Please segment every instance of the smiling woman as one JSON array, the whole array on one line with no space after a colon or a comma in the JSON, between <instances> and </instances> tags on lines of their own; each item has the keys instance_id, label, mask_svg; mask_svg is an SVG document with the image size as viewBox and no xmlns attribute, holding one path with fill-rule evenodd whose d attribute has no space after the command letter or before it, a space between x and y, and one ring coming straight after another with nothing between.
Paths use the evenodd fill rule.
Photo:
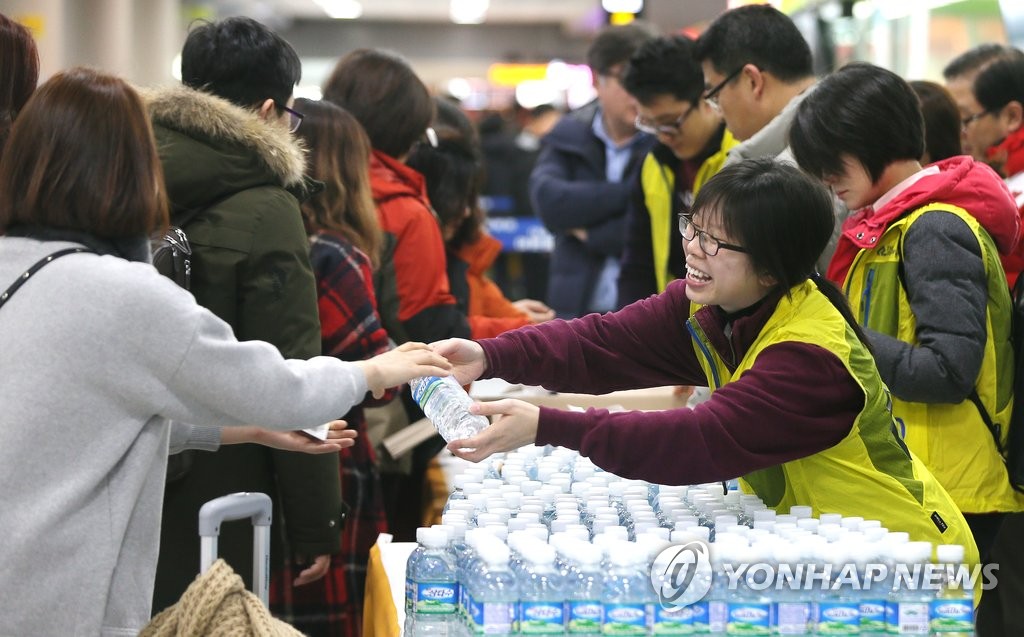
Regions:
<instances>
[{"instance_id":1,"label":"smiling woman","mask_svg":"<svg viewBox=\"0 0 1024 637\"><path fill-rule=\"evenodd\" d=\"M595 393L668 385L709 385L714 393L701 406L654 412L562 411L508 399L474 405L474 412L497 417L491 426L474 437L449 444L455 454L474 461L530 443L559 445L578 450L608 471L663 484L694 484L743 476L741 486L775 508L808 503L814 510L877 518L889 529L907 531L913 539L966 545L969 564L978 560L969 528L948 495L896 435L887 391L841 292L814 273L814 261L831 235L833 220L831 196L820 184L793 166L766 159L744 161L722 170L703 187L694 203L686 250L690 276L670 284L664 292L615 312L525 328L477 342L454 339L433 344L435 350L448 358L459 382L492 376L556 390ZM720 245L713 256L699 247L701 230L708 248L713 237L743 247L743 252Z\"/></svg>"}]
</instances>

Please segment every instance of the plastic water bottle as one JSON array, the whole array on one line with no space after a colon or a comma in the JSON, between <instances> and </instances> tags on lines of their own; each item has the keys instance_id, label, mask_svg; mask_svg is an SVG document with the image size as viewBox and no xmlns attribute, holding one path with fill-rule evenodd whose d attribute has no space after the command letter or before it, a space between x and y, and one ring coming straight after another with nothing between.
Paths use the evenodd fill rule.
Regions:
<instances>
[{"instance_id":1,"label":"plastic water bottle","mask_svg":"<svg viewBox=\"0 0 1024 637\"><path fill-rule=\"evenodd\" d=\"M930 562L932 549L930 542L908 542L897 547L897 570L893 590L890 594L889 601L894 611L895 625L890 624L888 628L890 634L919 636L923 637L929 634L929 615L935 591L930 591L925 587L924 566Z\"/></svg>"},{"instance_id":2,"label":"plastic water bottle","mask_svg":"<svg viewBox=\"0 0 1024 637\"><path fill-rule=\"evenodd\" d=\"M469 576L468 580L464 585L468 590L468 632L472 635L492 635L500 637L515 634L517 629L517 607L519 596L516 578L509 567L510 552L507 546L499 542L486 542L480 549L478 567Z\"/></svg>"},{"instance_id":3,"label":"plastic water bottle","mask_svg":"<svg viewBox=\"0 0 1024 637\"><path fill-rule=\"evenodd\" d=\"M527 549L522 556L525 561L525 571L520 575L519 582L520 605L519 610L519 633L523 635L560 635L565 633L565 597L564 579L555 567L555 549L549 545L541 543L532 546L528 542Z\"/></svg>"},{"instance_id":4,"label":"plastic water bottle","mask_svg":"<svg viewBox=\"0 0 1024 637\"><path fill-rule=\"evenodd\" d=\"M811 611L810 591L804 590L801 584L798 570L803 560L803 554L797 545L786 542L778 542L773 547L774 561L778 570L780 580L786 578L781 574L786 573L788 583L779 587L774 591L774 634L790 636L806 636L811 635L812 618Z\"/></svg>"},{"instance_id":5,"label":"plastic water bottle","mask_svg":"<svg viewBox=\"0 0 1024 637\"><path fill-rule=\"evenodd\" d=\"M447 552L447 535L442 529L420 528L417 532L417 541L421 547L414 550L407 563L406 596L406 635L413 637L449 637L454 619L457 602L455 569Z\"/></svg>"},{"instance_id":6,"label":"plastic water bottle","mask_svg":"<svg viewBox=\"0 0 1024 637\"><path fill-rule=\"evenodd\" d=\"M846 544L831 543L824 546L821 557L823 564L831 566L831 574L826 587L821 593L816 614L816 629L818 635L858 635L860 631L860 600L849 581L857 576L854 550Z\"/></svg>"},{"instance_id":7,"label":"plastic water bottle","mask_svg":"<svg viewBox=\"0 0 1024 637\"><path fill-rule=\"evenodd\" d=\"M756 590L754 581L750 578L754 571L749 571L738 579L735 590L730 591L728 597L726 635L761 635L766 636L771 635L772 600L761 591ZM757 564L769 561L770 557L761 555L758 548L738 546L732 549L736 563Z\"/></svg>"},{"instance_id":8,"label":"plastic water bottle","mask_svg":"<svg viewBox=\"0 0 1024 637\"><path fill-rule=\"evenodd\" d=\"M571 564L566 586L567 600L567 633L576 637L596 637L601 634L602 616L602 589L604 573L602 568L603 553L598 546L582 542L570 546L568 552Z\"/></svg>"},{"instance_id":9,"label":"plastic water bottle","mask_svg":"<svg viewBox=\"0 0 1024 637\"><path fill-rule=\"evenodd\" d=\"M942 585L935 599L931 602L930 615L930 634L936 637L974 637L973 614L973 591L969 584L965 585L967 579L956 577L961 573L964 557L964 547L960 545L940 545L936 547L938 562L945 571L942 580Z\"/></svg>"},{"instance_id":10,"label":"plastic water bottle","mask_svg":"<svg viewBox=\"0 0 1024 637\"><path fill-rule=\"evenodd\" d=\"M650 596L651 588L648 576L644 569L646 561L646 551L632 543L623 542L609 550L610 570L603 579L602 602L603 611L602 634L608 635L626 636L630 635L643 636L648 632L647 603Z\"/></svg>"},{"instance_id":11,"label":"plastic water bottle","mask_svg":"<svg viewBox=\"0 0 1024 637\"><path fill-rule=\"evenodd\" d=\"M474 401L452 376L443 377L429 376L415 379L409 383L413 398L435 426L442 437L447 442L471 437L488 426L489 422L486 417L469 413L469 407Z\"/></svg>"}]
</instances>

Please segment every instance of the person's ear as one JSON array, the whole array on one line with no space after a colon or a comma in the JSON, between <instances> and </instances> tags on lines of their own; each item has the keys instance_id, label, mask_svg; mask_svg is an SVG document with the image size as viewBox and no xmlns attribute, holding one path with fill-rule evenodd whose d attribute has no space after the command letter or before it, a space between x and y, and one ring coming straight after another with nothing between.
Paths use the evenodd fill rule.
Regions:
<instances>
[{"instance_id":1,"label":"person's ear","mask_svg":"<svg viewBox=\"0 0 1024 637\"><path fill-rule=\"evenodd\" d=\"M740 81L745 83L749 86L751 91L756 98L762 98L765 89L766 77L763 71L753 64L748 64L743 67Z\"/></svg>"},{"instance_id":2,"label":"person's ear","mask_svg":"<svg viewBox=\"0 0 1024 637\"><path fill-rule=\"evenodd\" d=\"M271 121L272 119L277 117L276 105L273 99L267 98L260 106L258 110L258 116L265 121Z\"/></svg>"},{"instance_id":3,"label":"person's ear","mask_svg":"<svg viewBox=\"0 0 1024 637\"><path fill-rule=\"evenodd\" d=\"M1019 130L1024 124L1024 106L1020 101L1012 100L1003 109L1003 114L1008 128L1011 132Z\"/></svg>"},{"instance_id":4,"label":"person's ear","mask_svg":"<svg viewBox=\"0 0 1024 637\"><path fill-rule=\"evenodd\" d=\"M775 287L778 283L777 279L768 272L763 271L758 274L758 282L763 286L767 288Z\"/></svg>"}]
</instances>

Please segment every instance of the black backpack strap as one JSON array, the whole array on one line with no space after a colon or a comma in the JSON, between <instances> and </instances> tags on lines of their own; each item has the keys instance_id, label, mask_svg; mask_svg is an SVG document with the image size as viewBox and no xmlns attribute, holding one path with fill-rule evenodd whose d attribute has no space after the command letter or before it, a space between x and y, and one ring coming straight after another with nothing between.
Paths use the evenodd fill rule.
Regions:
<instances>
[{"instance_id":1,"label":"black backpack strap","mask_svg":"<svg viewBox=\"0 0 1024 637\"><path fill-rule=\"evenodd\" d=\"M34 264L14 281L0 296L0 307L2 307L24 283L43 267L56 259L66 255L84 252L94 252L86 248L77 247L64 249L53 253L41 259Z\"/></svg>"}]
</instances>

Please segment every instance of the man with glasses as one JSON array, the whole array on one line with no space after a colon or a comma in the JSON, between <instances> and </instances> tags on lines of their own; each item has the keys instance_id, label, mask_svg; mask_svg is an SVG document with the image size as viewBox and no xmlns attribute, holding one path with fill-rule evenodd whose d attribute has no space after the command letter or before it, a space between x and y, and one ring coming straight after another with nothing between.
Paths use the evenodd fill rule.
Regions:
<instances>
[{"instance_id":1,"label":"man with glasses","mask_svg":"<svg viewBox=\"0 0 1024 637\"><path fill-rule=\"evenodd\" d=\"M982 161L987 161L986 150L995 142L986 134L989 128L975 125L991 114L976 100L973 88L977 76L986 68L1000 58L1022 56L1021 52L1011 47L995 43L983 43L961 54L949 62L943 70L946 88L950 91L960 111L962 124L961 135L963 153Z\"/></svg>"},{"instance_id":2,"label":"man with glasses","mask_svg":"<svg viewBox=\"0 0 1024 637\"><path fill-rule=\"evenodd\" d=\"M616 285L625 238L626 215L630 194L643 159L654 143L653 138L635 129L636 108L633 98L623 89L620 77L629 59L638 48L654 36L638 25L610 26L598 34L588 51L587 58L595 79L596 100L564 116L542 142L542 147L529 181L530 197L533 207L555 239L550 265L547 302L559 318L573 318L592 312L603 312L618 309Z\"/></svg>"},{"instance_id":3,"label":"man with glasses","mask_svg":"<svg viewBox=\"0 0 1024 637\"><path fill-rule=\"evenodd\" d=\"M704 83L701 67L693 55L693 42L685 36L662 37L646 43L631 59L622 78L624 89L638 101L637 129L656 137L658 143L646 157L641 168L639 188L634 188L627 220L626 241L618 283L618 305L622 306L663 291L670 281L685 277L685 262L680 235L674 221L677 213L689 211L689 206L700 187L722 167L727 153L737 142L726 129L720 114L702 99Z\"/></svg>"},{"instance_id":4,"label":"man with glasses","mask_svg":"<svg viewBox=\"0 0 1024 637\"><path fill-rule=\"evenodd\" d=\"M726 12L719 16L697 40L695 55L703 66L706 101L721 112L729 131L742 143L730 150L726 166L749 158L772 157L794 163L788 147L788 131L799 104L814 88L816 82L811 52L807 42L790 18L769 4L743 6ZM820 271L824 272L835 248L839 226L838 222L833 237L817 264ZM846 217L845 209L837 202L837 219Z\"/></svg>"},{"instance_id":5,"label":"man with glasses","mask_svg":"<svg viewBox=\"0 0 1024 637\"><path fill-rule=\"evenodd\" d=\"M247 18L232 18L214 23L204 23L190 31L182 51L182 86L154 90L147 98L174 219L183 226L193 247L190 290L198 301L228 323L239 340L264 340L276 346L285 358L307 359L321 354L316 287L308 255L308 242L297 200L306 193L304 155L292 133L301 122L301 114L293 109L292 92L302 73L299 58L288 43L261 24ZM308 566L295 583L317 580L326 571L331 554L339 550L342 506L337 455L308 456L251 445L231 445L212 453L193 453L190 464L167 478L153 611L158 612L178 599L195 576L200 551L195 522L202 503L237 490L269 493L274 501L275 518L271 553L273 570L279 567L287 549L293 560ZM225 526L221 539L222 555L243 578L251 578L252 532L242 524Z\"/></svg>"}]
</instances>

